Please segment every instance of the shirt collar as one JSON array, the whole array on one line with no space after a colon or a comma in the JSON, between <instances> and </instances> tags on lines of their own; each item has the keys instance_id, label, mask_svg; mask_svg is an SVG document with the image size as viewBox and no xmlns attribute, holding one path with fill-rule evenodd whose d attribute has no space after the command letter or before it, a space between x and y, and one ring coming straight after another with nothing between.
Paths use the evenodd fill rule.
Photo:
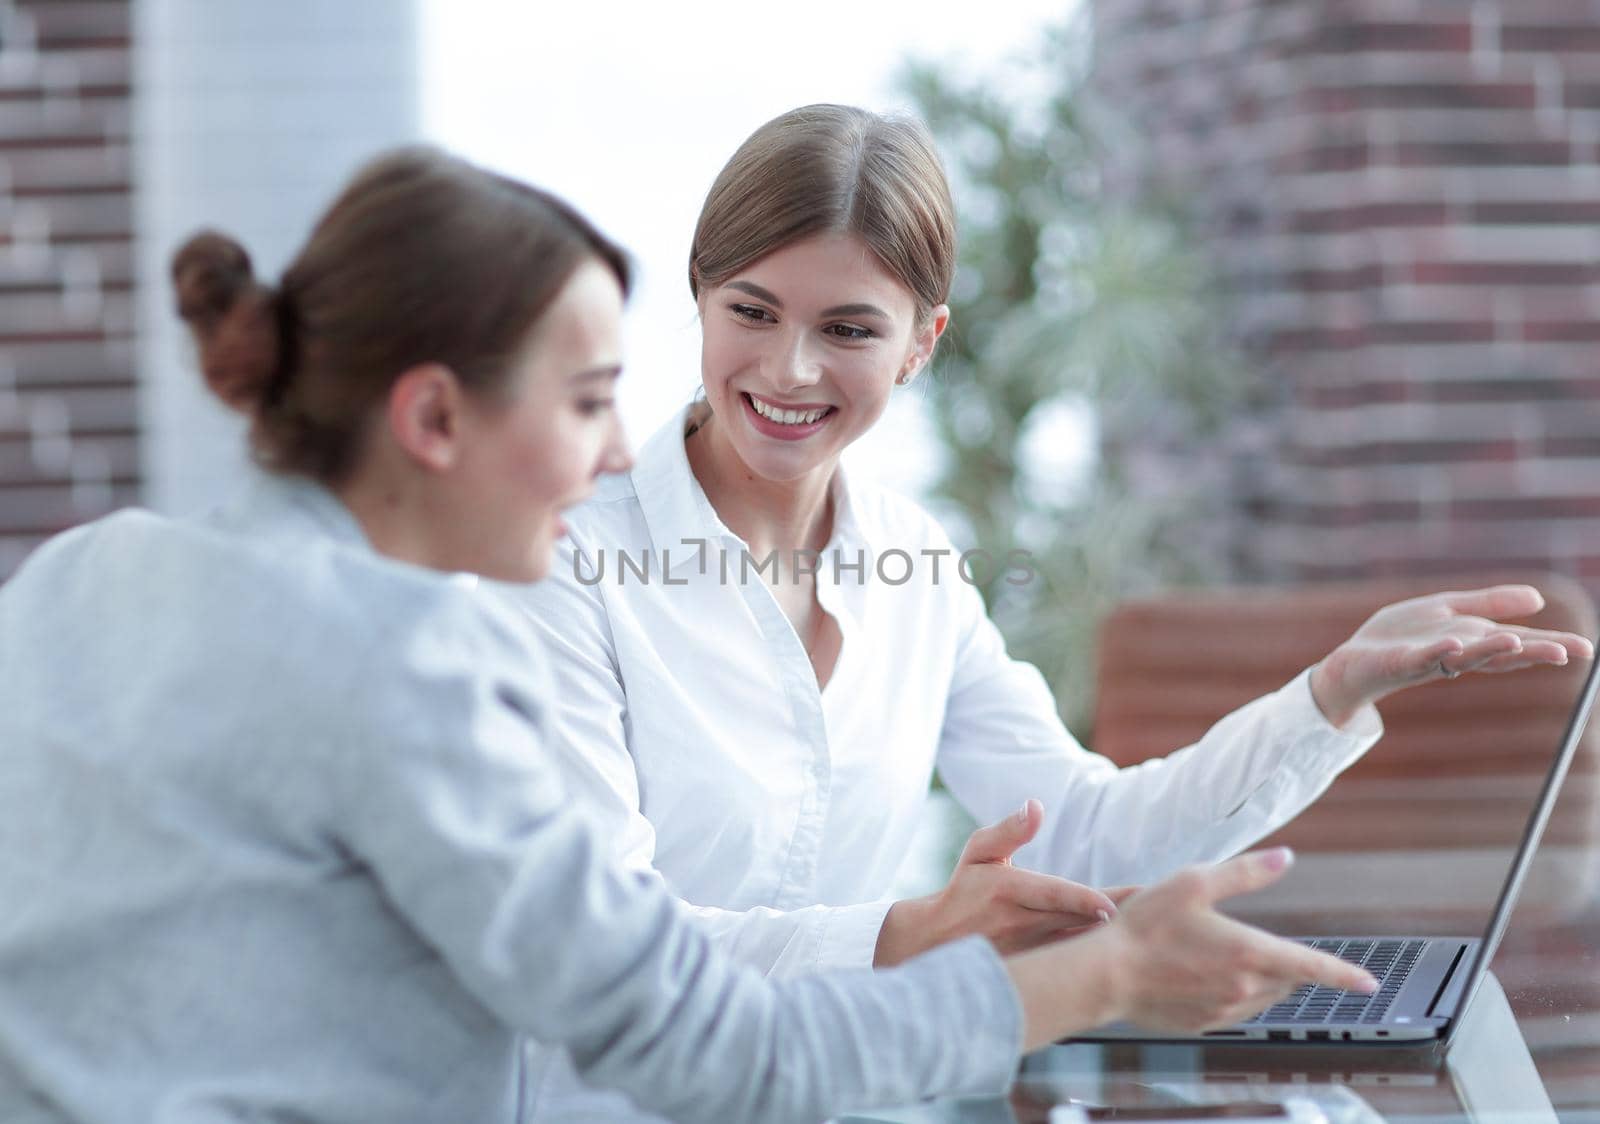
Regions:
<instances>
[{"instance_id":1,"label":"shirt collar","mask_svg":"<svg viewBox=\"0 0 1600 1124\"><path fill-rule=\"evenodd\" d=\"M745 543L720 519L690 467L685 442L686 431L692 423L702 421L710 409L702 400L696 400L675 413L640 449L630 476L653 546L672 570L700 557L697 540L706 540L708 550L714 543L743 549ZM873 548L860 519L844 466L838 466L831 485L834 508L834 527L829 549Z\"/></svg>"},{"instance_id":2,"label":"shirt collar","mask_svg":"<svg viewBox=\"0 0 1600 1124\"><path fill-rule=\"evenodd\" d=\"M841 548L875 547L875 536L870 538L860 516L855 493L851 486L849 474L842 462L837 468L831 486L834 516L833 536L830 545Z\"/></svg>"},{"instance_id":3,"label":"shirt collar","mask_svg":"<svg viewBox=\"0 0 1600 1124\"><path fill-rule=\"evenodd\" d=\"M692 418L699 418L708 407L696 400L678 411L642 445L631 473L632 483L656 553L674 569L688 560L700 557L696 539L711 543L735 544L740 541L718 516L690 468L685 443L685 432Z\"/></svg>"}]
</instances>

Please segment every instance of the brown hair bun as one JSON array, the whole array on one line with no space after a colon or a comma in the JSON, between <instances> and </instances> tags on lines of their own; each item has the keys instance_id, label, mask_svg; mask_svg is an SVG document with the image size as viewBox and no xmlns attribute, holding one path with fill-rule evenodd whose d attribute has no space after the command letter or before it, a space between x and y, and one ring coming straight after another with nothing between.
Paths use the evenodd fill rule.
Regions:
<instances>
[{"instance_id":1,"label":"brown hair bun","mask_svg":"<svg viewBox=\"0 0 1600 1124\"><path fill-rule=\"evenodd\" d=\"M246 414L255 414L265 398L278 371L280 346L275 292L256 281L249 256L236 240L212 230L192 236L173 257L172 272L178 315L190 326L199 349L199 362L209 388L227 405Z\"/></svg>"},{"instance_id":2,"label":"brown hair bun","mask_svg":"<svg viewBox=\"0 0 1600 1124\"><path fill-rule=\"evenodd\" d=\"M359 467L371 422L399 377L420 363L447 367L465 390L487 403L504 402L532 330L580 264L593 259L609 267L625 297L631 276L626 255L569 205L557 197L432 147L391 149L361 167L314 226L307 241L271 289L256 282L248 256L235 240L212 231L198 233L180 249L171 266L179 313L194 330L207 383L222 400L250 415L250 443L258 465L337 486Z\"/></svg>"}]
</instances>

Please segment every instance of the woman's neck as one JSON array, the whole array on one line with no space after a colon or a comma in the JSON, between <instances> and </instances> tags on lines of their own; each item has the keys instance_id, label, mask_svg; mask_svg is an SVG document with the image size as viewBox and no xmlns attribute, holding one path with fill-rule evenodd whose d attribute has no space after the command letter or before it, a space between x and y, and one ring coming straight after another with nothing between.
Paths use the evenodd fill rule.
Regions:
<instances>
[{"instance_id":1,"label":"woman's neck","mask_svg":"<svg viewBox=\"0 0 1600 1124\"><path fill-rule=\"evenodd\" d=\"M766 480L751 471L728 440L725 424L707 412L685 442L690 467L720 519L747 544L753 556L760 558L771 551L790 552L799 549L821 550L833 533L830 488L837 460L821 465L803 477L784 481Z\"/></svg>"},{"instance_id":2,"label":"woman's neck","mask_svg":"<svg viewBox=\"0 0 1600 1124\"><path fill-rule=\"evenodd\" d=\"M439 528L448 526L449 508L438 501L386 442L379 441L351 474L330 489L354 517L372 548L378 553L397 560L446 572L469 569L449 548L448 539L440 536Z\"/></svg>"},{"instance_id":3,"label":"woman's neck","mask_svg":"<svg viewBox=\"0 0 1600 1124\"><path fill-rule=\"evenodd\" d=\"M443 569L443 562L426 534L421 531L422 523L411 514L412 498L399 488L383 486L369 479L347 482L334 490L336 496L353 515L373 549L384 556L428 568Z\"/></svg>"}]
</instances>

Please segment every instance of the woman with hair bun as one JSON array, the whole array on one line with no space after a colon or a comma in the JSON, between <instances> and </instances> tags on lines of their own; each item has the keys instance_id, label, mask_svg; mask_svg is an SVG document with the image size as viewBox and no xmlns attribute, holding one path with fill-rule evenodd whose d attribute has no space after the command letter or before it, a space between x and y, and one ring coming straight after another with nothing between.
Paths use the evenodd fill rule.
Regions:
<instances>
[{"instance_id":1,"label":"woman with hair bun","mask_svg":"<svg viewBox=\"0 0 1600 1124\"><path fill-rule=\"evenodd\" d=\"M947 323L956 252L954 208L939 156L921 123L840 105L807 105L758 127L714 179L695 230L687 275L701 319L703 399L690 404L643 445L635 466L574 513L551 580L521 594L555 657L559 729L575 796L601 818L624 863L657 873L707 932L741 960L777 977L842 966L891 964L963 934L983 933L1005 951L1048 943L1116 912L1135 885L1238 852L1293 817L1381 736L1375 701L1410 685L1472 671L1499 672L1593 655L1586 638L1498 623L1537 611L1541 595L1525 585L1436 595L1386 607L1312 669L1219 722L1197 745L1123 771L1075 743L1037 670L1010 657L944 530L920 507L840 468L841 452L875 425L891 397L926 371ZM946 888L925 898L891 901L893 878L910 848L933 770L979 824ZM550 1120L606 1113L605 1102L588 1102L560 1058L548 1058L540 1105Z\"/></svg>"},{"instance_id":2,"label":"woman with hair bun","mask_svg":"<svg viewBox=\"0 0 1600 1124\"><path fill-rule=\"evenodd\" d=\"M1112 1018L1195 1026L1263 1006L1305 980L1371 986L1364 973L1227 921L1210 904L1278 877L1285 855L1257 855L1151 892L1151 910L1128 909L1114 932L1002 962L988 941L969 939L886 973L838 973L786 984L765 981L716 951L654 883L611 867L608 843L574 810L551 752L551 682L522 615L475 588L475 577L530 583L546 573L563 512L630 461L612 403L628 269L623 254L559 199L430 149L395 152L364 167L333 204L275 287L256 281L244 250L223 234L198 235L175 255L172 280L210 387L249 417L259 472L246 495L206 518L169 519L127 510L44 544L0 593L0 1106L5 1121L510 1121L520 1118L525 1080L519 1032L566 1047L583 1076L680 1120L807 1121L861 1106L1004 1088L1021 1050Z\"/></svg>"}]
</instances>

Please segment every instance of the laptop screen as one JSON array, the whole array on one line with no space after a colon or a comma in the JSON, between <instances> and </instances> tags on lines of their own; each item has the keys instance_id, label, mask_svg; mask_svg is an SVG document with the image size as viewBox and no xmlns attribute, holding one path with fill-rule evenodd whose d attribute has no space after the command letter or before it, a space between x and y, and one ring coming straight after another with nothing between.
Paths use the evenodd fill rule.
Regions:
<instances>
[{"instance_id":1,"label":"laptop screen","mask_svg":"<svg viewBox=\"0 0 1600 1124\"><path fill-rule=\"evenodd\" d=\"M1505 880L1491 910L1482 941L1468 974L1469 986L1474 990L1518 913L1545 914L1562 909L1562 904L1587 901L1600 869L1596 839L1600 771L1596 750L1600 740L1587 732L1596 691L1600 683L1600 661L1595 660L1580 681L1572 673L1562 677L1566 683L1579 682L1562 736L1540 755L1535 745L1528 745L1530 764L1542 758L1549 759L1535 796L1529 802L1523 830L1515 846Z\"/></svg>"},{"instance_id":2,"label":"laptop screen","mask_svg":"<svg viewBox=\"0 0 1600 1124\"><path fill-rule=\"evenodd\" d=\"M1478 675L1404 691L1381 704L1387 734L1282 834L1299 852L1295 873L1267 890L1229 903L1229 912L1283 935L1483 936L1493 948L1513 917L1522 918L1512 932L1533 931L1577 902L1593 900L1600 881L1600 729L1574 728L1581 702L1598 688L1587 660L1561 668L1536 668L1503 675ZM1513 910L1497 918L1509 883L1521 880L1521 892ZM1542 834L1544 846L1522 846Z\"/></svg>"}]
</instances>

